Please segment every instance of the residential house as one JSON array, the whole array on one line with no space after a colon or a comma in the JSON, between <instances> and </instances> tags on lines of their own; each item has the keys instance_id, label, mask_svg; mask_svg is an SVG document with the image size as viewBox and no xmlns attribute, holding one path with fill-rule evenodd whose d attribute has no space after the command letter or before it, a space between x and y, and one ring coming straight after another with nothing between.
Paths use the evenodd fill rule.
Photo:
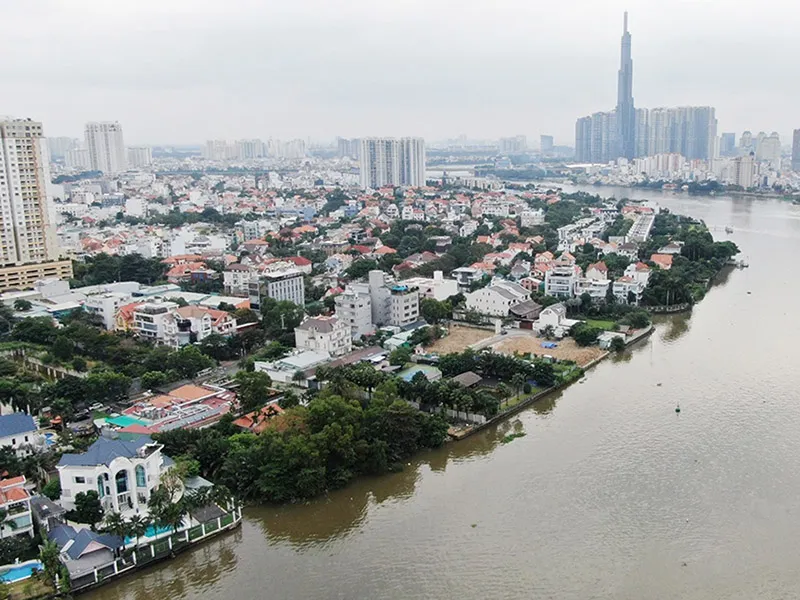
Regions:
<instances>
[{"instance_id":1,"label":"residential house","mask_svg":"<svg viewBox=\"0 0 800 600\"><path fill-rule=\"evenodd\" d=\"M664 246L658 249L658 254L677 255L681 254L684 243L683 241L672 241Z\"/></svg>"},{"instance_id":2,"label":"residential house","mask_svg":"<svg viewBox=\"0 0 800 600\"><path fill-rule=\"evenodd\" d=\"M16 452L17 456L24 457L32 454L41 447L42 443L41 437L37 433L37 426L32 416L22 413L13 413L6 415L0 415L0 447L10 447Z\"/></svg>"},{"instance_id":3,"label":"residential house","mask_svg":"<svg viewBox=\"0 0 800 600\"><path fill-rule=\"evenodd\" d=\"M326 317L308 317L299 325L295 329L295 343L297 348L313 351L327 353L333 356L341 356L348 353L352 350L352 338L350 325L346 321L338 319L336 316Z\"/></svg>"},{"instance_id":4,"label":"residential house","mask_svg":"<svg viewBox=\"0 0 800 600\"><path fill-rule=\"evenodd\" d=\"M549 327L551 328L555 337L561 338L567 335L572 326L580 322L579 321L566 318L566 306L562 303L558 303L542 309L538 319L533 325L533 329L540 333Z\"/></svg>"},{"instance_id":5,"label":"residential house","mask_svg":"<svg viewBox=\"0 0 800 600\"><path fill-rule=\"evenodd\" d=\"M503 280L494 280L490 285L465 295L466 299L466 308L484 315L506 317L513 306L520 304L530 299L530 292L518 284Z\"/></svg>"},{"instance_id":6,"label":"residential house","mask_svg":"<svg viewBox=\"0 0 800 600\"><path fill-rule=\"evenodd\" d=\"M552 264L552 268L545 273L545 294L551 296L569 298L575 296L575 285L582 273L581 269L577 264L564 263L559 261Z\"/></svg>"},{"instance_id":7,"label":"residential house","mask_svg":"<svg viewBox=\"0 0 800 600\"><path fill-rule=\"evenodd\" d=\"M585 278L588 279L600 281L608 280L608 268L605 263L601 261L596 263L590 264L587 268L585 272Z\"/></svg>"},{"instance_id":8,"label":"residential house","mask_svg":"<svg viewBox=\"0 0 800 600\"><path fill-rule=\"evenodd\" d=\"M100 437L82 454L63 454L57 466L61 487L61 504L68 510L75 509L75 497L82 492L94 491L98 493L104 510L128 514L147 514L147 503L153 490L159 485L162 474L172 466L172 460L162 454L163 446L144 435L133 441L125 441Z\"/></svg>"},{"instance_id":9,"label":"residential house","mask_svg":"<svg viewBox=\"0 0 800 600\"><path fill-rule=\"evenodd\" d=\"M280 415L283 411L277 402L271 402L257 410L246 414L236 419L232 423L234 425L247 432L258 434L263 433L267 428L274 417Z\"/></svg>"},{"instance_id":10,"label":"residential house","mask_svg":"<svg viewBox=\"0 0 800 600\"><path fill-rule=\"evenodd\" d=\"M330 354L306 350L296 352L278 360L270 362L255 361L254 366L255 371L265 372L275 383L295 385L302 387L310 387L310 383L313 379L313 375L316 368L331 361Z\"/></svg>"},{"instance_id":11,"label":"residential house","mask_svg":"<svg viewBox=\"0 0 800 600\"><path fill-rule=\"evenodd\" d=\"M48 532L47 538L57 544L60 552L60 559L67 568L71 579L75 580L84 575L93 573L98 569L113 563L124 544L123 538L114 535L94 532L86 528L78 530L69 525L59 525Z\"/></svg>"},{"instance_id":12,"label":"residential house","mask_svg":"<svg viewBox=\"0 0 800 600\"><path fill-rule=\"evenodd\" d=\"M656 253L651 255L650 261L656 264L660 269L667 270L671 269L673 260L673 254L660 254Z\"/></svg>"},{"instance_id":13,"label":"residential house","mask_svg":"<svg viewBox=\"0 0 800 600\"><path fill-rule=\"evenodd\" d=\"M244 297L248 295L248 290L249 282L254 272L253 268L247 265L236 263L228 266L223 273L223 281L225 293L231 295Z\"/></svg>"},{"instance_id":14,"label":"residential house","mask_svg":"<svg viewBox=\"0 0 800 600\"><path fill-rule=\"evenodd\" d=\"M630 260L636 260L638 256L639 249L637 244L632 241L628 241L617 246L616 252L618 255L626 257Z\"/></svg>"},{"instance_id":15,"label":"residential house","mask_svg":"<svg viewBox=\"0 0 800 600\"><path fill-rule=\"evenodd\" d=\"M372 322L372 316L371 297L368 291L360 291L349 285L343 292L335 296L335 313L338 319L349 327L352 339L359 339L365 335L371 335L375 329Z\"/></svg>"},{"instance_id":16,"label":"residential house","mask_svg":"<svg viewBox=\"0 0 800 600\"><path fill-rule=\"evenodd\" d=\"M0 524L0 539L21 535L27 535L32 538L34 534L31 507L31 496L25 487L26 479L23 475L12 478L0 480L0 510L5 515Z\"/></svg>"},{"instance_id":17,"label":"residential house","mask_svg":"<svg viewBox=\"0 0 800 600\"><path fill-rule=\"evenodd\" d=\"M606 299L608 291L612 283L609 279L602 279L578 278L575 283L574 292L576 296L581 296L584 294L589 294L594 302L604 301Z\"/></svg>"}]
</instances>

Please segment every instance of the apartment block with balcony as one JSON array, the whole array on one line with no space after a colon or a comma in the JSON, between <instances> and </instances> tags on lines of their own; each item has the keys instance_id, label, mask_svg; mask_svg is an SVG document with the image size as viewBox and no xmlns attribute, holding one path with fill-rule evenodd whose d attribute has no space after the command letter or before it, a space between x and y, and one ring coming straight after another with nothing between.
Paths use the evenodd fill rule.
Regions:
<instances>
[{"instance_id":1,"label":"apartment block with balcony","mask_svg":"<svg viewBox=\"0 0 800 600\"><path fill-rule=\"evenodd\" d=\"M0 480L0 510L5 513L5 518L0 524L0 540L14 536L26 535L33 537L34 533L31 509L31 495L25 487L26 479L23 475L13 478Z\"/></svg>"},{"instance_id":2,"label":"apartment block with balcony","mask_svg":"<svg viewBox=\"0 0 800 600\"><path fill-rule=\"evenodd\" d=\"M297 348L318 352L326 352L332 356L338 357L349 353L352 349L352 342L351 329L348 323L334 316L332 317L311 317L304 320L295 330L295 340Z\"/></svg>"}]
</instances>

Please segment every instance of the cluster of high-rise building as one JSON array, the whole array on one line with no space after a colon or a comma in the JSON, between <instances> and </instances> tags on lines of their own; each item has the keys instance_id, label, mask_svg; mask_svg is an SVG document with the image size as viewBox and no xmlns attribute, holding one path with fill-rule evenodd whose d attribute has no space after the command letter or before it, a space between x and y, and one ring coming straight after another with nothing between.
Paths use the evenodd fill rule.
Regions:
<instances>
[{"instance_id":1,"label":"cluster of high-rise building","mask_svg":"<svg viewBox=\"0 0 800 600\"><path fill-rule=\"evenodd\" d=\"M715 153L717 123L714 108L706 106L692 106L672 108L635 109L633 95L633 63L631 55L631 37L627 25L627 13L625 13L621 50L621 63L618 75L618 98L616 107L613 111L599 112L578 119L576 125L576 161L581 162L602 163L621 158L630 159L664 153L678 153L690 159L710 159Z\"/></svg>"},{"instance_id":2,"label":"cluster of high-rise building","mask_svg":"<svg viewBox=\"0 0 800 600\"><path fill-rule=\"evenodd\" d=\"M359 155L360 169L360 183L363 188L377 189L386 186L404 186L417 187L425 184L425 167L426 159L424 139L419 137L389 138L373 138L361 138Z\"/></svg>"},{"instance_id":3,"label":"cluster of high-rise building","mask_svg":"<svg viewBox=\"0 0 800 600\"><path fill-rule=\"evenodd\" d=\"M307 154L306 141L301 139L285 141L269 139L265 142L259 139L243 139L232 142L225 140L208 140L203 149L203 157L209 160L243 160L265 158L274 158L297 159L304 158Z\"/></svg>"}]
</instances>

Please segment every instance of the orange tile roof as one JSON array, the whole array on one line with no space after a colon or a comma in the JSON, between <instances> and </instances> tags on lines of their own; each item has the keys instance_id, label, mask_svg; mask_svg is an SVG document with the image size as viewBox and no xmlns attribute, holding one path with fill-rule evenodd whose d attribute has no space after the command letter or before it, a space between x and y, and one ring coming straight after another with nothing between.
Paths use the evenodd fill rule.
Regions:
<instances>
[{"instance_id":1,"label":"orange tile roof","mask_svg":"<svg viewBox=\"0 0 800 600\"><path fill-rule=\"evenodd\" d=\"M195 400L212 395L216 392L211 389L192 384L186 384L169 392L170 396L184 400Z\"/></svg>"}]
</instances>

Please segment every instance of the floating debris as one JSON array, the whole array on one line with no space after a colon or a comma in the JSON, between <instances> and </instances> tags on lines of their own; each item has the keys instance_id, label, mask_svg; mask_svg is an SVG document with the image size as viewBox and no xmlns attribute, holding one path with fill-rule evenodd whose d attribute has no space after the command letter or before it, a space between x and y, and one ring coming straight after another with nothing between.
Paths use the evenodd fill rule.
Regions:
<instances>
[{"instance_id":1,"label":"floating debris","mask_svg":"<svg viewBox=\"0 0 800 600\"><path fill-rule=\"evenodd\" d=\"M501 443L505 444L510 442L517 438L523 437L527 434L523 432L517 432L519 433L515 433L507 435L501 440Z\"/></svg>"}]
</instances>

